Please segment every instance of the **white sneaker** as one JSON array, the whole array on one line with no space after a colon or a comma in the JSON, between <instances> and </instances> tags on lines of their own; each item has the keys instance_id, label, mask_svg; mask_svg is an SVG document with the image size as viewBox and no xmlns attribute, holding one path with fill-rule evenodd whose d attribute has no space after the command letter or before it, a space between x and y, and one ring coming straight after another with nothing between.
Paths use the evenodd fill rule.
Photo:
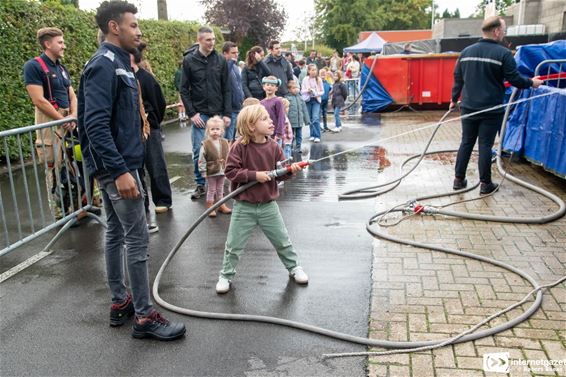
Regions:
<instances>
[{"instance_id":1,"label":"white sneaker","mask_svg":"<svg viewBox=\"0 0 566 377\"><path fill-rule=\"evenodd\" d=\"M225 277L219 277L219 279L216 285L216 291L218 294L222 294L227 293L230 289L230 282L229 280L224 278Z\"/></svg>"},{"instance_id":2,"label":"white sneaker","mask_svg":"<svg viewBox=\"0 0 566 377\"><path fill-rule=\"evenodd\" d=\"M159 228L157 224L152 222L152 223L147 224L148 229L148 233L150 234L155 233L159 231Z\"/></svg>"},{"instance_id":3,"label":"white sneaker","mask_svg":"<svg viewBox=\"0 0 566 377\"><path fill-rule=\"evenodd\" d=\"M319 143L320 141L320 139L319 138L315 138L313 141L315 142L313 143Z\"/></svg>"},{"instance_id":4,"label":"white sneaker","mask_svg":"<svg viewBox=\"0 0 566 377\"><path fill-rule=\"evenodd\" d=\"M303 271L302 267L298 266L297 266L289 272L289 275L294 279L297 284L308 284L308 278L307 274Z\"/></svg>"},{"instance_id":5,"label":"white sneaker","mask_svg":"<svg viewBox=\"0 0 566 377\"><path fill-rule=\"evenodd\" d=\"M313 137L309 137L309 141L313 141L316 139Z\"/></svg>"},{"instance_id":6,"label":"white sneaker","mask_svg":"<svg viewBox=\"0 0 566 377\"><path fill-rule=\"evenodd\" d=\"M335 133L340 133L342 129L340 128L342 127L337 127L339 128L335 128L334 130L331 130Z\"/></svg>"}]
</instances>

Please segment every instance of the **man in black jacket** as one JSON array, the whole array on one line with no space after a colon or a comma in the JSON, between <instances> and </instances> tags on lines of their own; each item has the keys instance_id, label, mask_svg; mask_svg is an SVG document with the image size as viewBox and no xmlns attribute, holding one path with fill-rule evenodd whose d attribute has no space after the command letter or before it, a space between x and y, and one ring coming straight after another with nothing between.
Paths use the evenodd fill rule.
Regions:
<instances>
[{"instance_id":1,"label":"man in black jacket","mask_svg":"<svg viewBox=\"0 0 566 377\"><path fill-rule=\"evenodd\" d=\"M270 41L269 47L270 55L264 60L267 66L271 72L272 75L278 78L281 82L276 93L277 96L283 97L288 94L287 86L288 82L293 80L293 76L292 67L290 63L283 56L281 50L281 46L279 41Z\"/></svg>"},{"instance_id":2,"label":"man in black jacket","mask_svg":"<svg viewBox=\"0 0 566 377\"><path fill-rule=\"evenodd\" d=\"M531 79L521 76L517 70L516 64L512 54L508 49L500 44L506 34L506 23L499 15L485 19L482 26L483 39L463 50L455 68L450 109L454 108L461 93L462 97L460 106L462 115L473 113L481 110L485 110L503 103L505 91L504 80L508 80L511 84L519 88L537 87L543 82L535 78ZM491 152L496 135L500 128L504 113L504 108L500 108L462 120L462 141L458 152L455 169L455 179L453 185L454 191L467 187L466 172L467 166L475 143L477 138L479 147L479 158L478 165L481 185L479 193L483 195L491 193L499 186L491 181Z\"/></svg>"},{"instance_id":3,"label":"man in black jacket","mask_svg":"<svg viewBox=\"0 0 566 377\"><path fill-rule=\"evenodd\" d=\"M133 53L134 61L133 67L141 89L141 95L144 107L150 127L150 133L148 138L145 142L145 151L144 164L149 174L152 200L155 206L155 213L166 213L172 205L172 193L168 175L167 166L162 145L161 132L161 123L165 114L166 106L166 102L160 85L152 74L139 66L143 59L143 51L146 46L142 41L137 51ZM145 195L145 200L146 216L150 215L148 211L149 205L149 196ZM142 176L142 184L145 182Z\"/></svg>"},{"instance_id":4,"label":"man in black jacket","mask_svg":"<svg viewBox=\"0 0 566 377\"><path fill-rule=\"evenodd\" d=\"M226 127L230 124L231 108L231 93L229 84L227 63L223 56L214 50L215 37L212 28L204 26L198 30L198 44L186 50L183 62L183 71L181 83L181 97L188 115L192 122L191 137L195 178L197 185L191 196L192 199L197 199L205 194L205 180L200 173L198 167L198 158L202 141L204 139L206 123L209 118L216 115L222 116Z\"/></svg>"}]
</instances>

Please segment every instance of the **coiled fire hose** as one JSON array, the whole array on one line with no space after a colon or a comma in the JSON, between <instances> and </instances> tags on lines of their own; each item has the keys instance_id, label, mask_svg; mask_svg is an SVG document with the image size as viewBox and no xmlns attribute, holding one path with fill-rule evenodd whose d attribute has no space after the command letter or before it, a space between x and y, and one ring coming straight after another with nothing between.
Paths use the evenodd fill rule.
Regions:
<instances>
[{"instance_id":1,"label":"coiled fire hose","mask_svg":"<svg viewBox=\"0 0 566 377\"><path fill-rule=\"evenodd\" d=\"M372 217L366 224L366 230L376 237L389 240L395 242L448 253L481 261L503 268L520 276L531 284L534 289L520 302L490 317L463 333L446 339L414 342L391 341L376 339L371 339L342 333L303 323L275 317L249 314L236 314L200 311L178 306L165 301L159 294L159 285L163 274L175 255L190 235L207 216L210 212L258 182L252 181L240 187L226 196L204 212L189 228L170 252L161 266L155 278L152 290L155 302L164 308L185 315L201 318L246 321L274 324L298 329L358 344L395 350L386 352L406 352L422 349L422 347L435 348L446 345L471 341L492 335L509 329L525 320L538 310L542 302L542 289L562 283L566 277L552 284L541 286L527 273L503 262L490 258L454 249L441 247L413 241L401 239L376 230L372 227L375 220L387 211L381 212ZM497 166L499 172L509 180L545 196L556 203L559 209L552 214L533 219L500 217L496 216L476 215L451 211L439 210L435 213L466 218L501 222L544 223L560 218L566 213L566 205L559 197L542 189L521 180L506 173L501 166L500 153L498 153ZM533 293L537 293L535 300L524 313L502 324L482 331L470 333L492 319L526 302ZM524 99L513 101L516 92L511 96L508 105L515 104L557 93L555 91ZM503 107L503 104L495 107L449 120L453 121ZM287 167L270 172L272 177L279 176L288 172ZM377 353L352 353L346 354L324 355L329 357L336 356L357 356ZM331 156L327 156L315 161L302 161L303 167ZM433 195L416 199L422 200L440 195ZM442 119L436 127L447 122ZM422 152L419 163L427 152ZM508 117L509 107L508 107L504 119ZM504 136L504 127L500 135ZM337 154L345 153L349 151L343 151ZM410 132L420 131L422 128Z\"/></svg>"}]
</instances>

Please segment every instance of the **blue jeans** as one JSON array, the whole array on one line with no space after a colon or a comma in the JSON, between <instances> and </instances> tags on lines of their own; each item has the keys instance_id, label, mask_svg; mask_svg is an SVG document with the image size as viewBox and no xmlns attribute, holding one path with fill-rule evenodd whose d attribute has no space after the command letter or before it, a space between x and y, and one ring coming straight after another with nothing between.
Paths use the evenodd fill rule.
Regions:
<instances>
[{"instance_id":1,"label":"blue jeans","mask_svg":"<svg viewBox=\"0 0 566 377\"><path fill-rule=\"evenodd\" d=\"M132 172L141 195L135 199L122 199L116 187L114 179L108 174L97 176L102 196L107 219L107 225L105 245L105 253L107 277L113 303L123 302L128 295L124 281L124 262L123 254L126 250L127 270L136 314L140 316L148 316L152 307L150 299L148 269L147 265L149 240L144 205L144 194L138 172Z\"/></svg>"},{"instance_id":2,"label":"blue jeans","mask_svg":"<svg viewBox=\"0 0 566 377\"><path fill-rule=\"evenodd\" d=\"M337 106L335 107L334 108L335 126L337 128L341 128L342 124L341 122L340 115L341 107Z\"/></svg>"},{"instance_id":3,"label":"blue jeans","mask_svg":"<svg viewBox=\"0 0 566 377\"><path fill-rule=\"evenodd\" d=\"M284 149L283 148L285 158L288 159L292 156L292 144L285 144Z\"/></svg>"},{"instance_id":4,"label":"blue jeans","mask_svg":"<svg viewBox=\"0 0 566 377\"><path fill-rule=\"evenodd\" d=\"M320 139L320 103L315 99L311 99L306 103L309 114L310 120L310 137L312 137Z\"/></svg>"},{"instance_id":5,"label":"blue jeans","mask_svg":"<svg viewBox=\"0 0 566 377\"><path fill-rule=\"evenodd\" d=\"M172 193L167 169L167 165L162 145L161 134L161 128L151 128L149 137L145 144L145 157L144 164L149 174L150 180L152 199L155 206L163 206L170 207L172 204Z\"/></svg>"},{"instance_id":6,"label":"blue jeans","mask_svg":"<svg viewBox=\"0 0 566 377\"><path fill-rule=\"evenodd\" d=\"M356 79L352 79L348 81L348 89L350 94L354 97L357 95L357 86L358 80Z\"/></svg>"},{"instance_id":7,"label":"blue jeans","mask_svg":"<svg viewBox=\"0 0 566 377\"><path fill-rule=\"evenodd\" d=\"M293 130L294 138L293 140L296 150L300 150L301 149L302 141L302 127L293 127L292 130Z\"/></svg>"},{"instance_id":8,"label":"blue jeans","mask_svg":"<svg viewBox=\"0 0 566 377\"><path fill-rule=\"evenodd\" d=\"M236 133L237 117L239 113L239 111L237 112L232 112L231 115L231 120L230 125L226 128L224 136L224 138L230 142L234 141L235 139Z\"/></svg>"},{"instance_id":9,"label":"blue jeans","mask_svg":"<svg viewBox=\"0 0 566 377\"><path fill-rule=\"evenodd\" d=\"M204 186L205 184L205 179L200 172L198 168L198 156L199 158L201 144L205 136L205 127L201 128L197 127L193 122L192 127L191 138L192 146L193 160L195 180L197 185ZM200 116L205 124L210 117L206 115L201 114Z\"/></svg>"},{"instance_id":10,"label":"blue jeans","mask_svg":"<svg viewBox=\"0 0 566 377\"><path fill-rule=\"evenodd\" d=\"M325 100L321 101L321 116L323 124L323 128L326 130L328 130L327 119L328 101L329 100L323 101Z\"/></svg>"}]
</instances>

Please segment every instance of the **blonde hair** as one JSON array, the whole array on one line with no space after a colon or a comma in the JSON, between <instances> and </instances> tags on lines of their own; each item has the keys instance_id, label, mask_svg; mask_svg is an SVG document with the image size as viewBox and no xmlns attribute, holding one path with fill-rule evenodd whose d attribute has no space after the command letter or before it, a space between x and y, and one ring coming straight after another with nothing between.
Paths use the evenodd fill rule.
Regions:
<instances>
[{"instance_id":1,"label":"blonde hair","mask_svg":"<svg viewBox=\"0 0 566 377\"><path fill-rule=\"evenodd\" d=\"M242 104L242 107L246 107L248 106L260 104L260 100L254 97L249 97L245 99Z\"/></svg>"},{"instance_id":2,"label":"blonde hair","mask_svg":"<svg viewBox=\"0 0 566 377\"><path fill-rule=\"evenodd\" d=\"M210 129L214 126L220 126L218 127L222 129L222 132L224 132L225 128L223 119L218 116L214 116L210 118L209 118L206 124L205 134L207 138L208 137L210 136Z\"/></svg>"},{"instance_id":3,"label":"blonde hair","mask_svg":"<svg viewBox=\"0 0 566 377\"><path fill-rule=\"evenodd\" d=\"M285 98L281 98L281 100L285 108L288 109L290 105L290 101L289 100Z\"/></svg>"},{"instance_id":4,"label":"blonde hair","mask_svg":"<svg viewBox=\"0 0 566 377\"><path fill-rule=\"evenodd\" d=\"M317 68L316 64L308 64L307 69L307 74L313 67L315 70L318 77L319 72L318 71L318 66Z\"/></svg>"},{"instance_id":5,"label":"blonde hair","mask_svg":"<svg viewBox=\"0 0 566 377\"><path fill-rule=\"evenodd\" d=\"M253 127L262 117L266 115L270 117L267 111L262 105L258 104L256 105L250 105L243 108L240 112L237 118L237 129L238 133L242 136L241 141L242 145L246 145L254 138L254 132Z\"/></svg>"}]
</instances>

